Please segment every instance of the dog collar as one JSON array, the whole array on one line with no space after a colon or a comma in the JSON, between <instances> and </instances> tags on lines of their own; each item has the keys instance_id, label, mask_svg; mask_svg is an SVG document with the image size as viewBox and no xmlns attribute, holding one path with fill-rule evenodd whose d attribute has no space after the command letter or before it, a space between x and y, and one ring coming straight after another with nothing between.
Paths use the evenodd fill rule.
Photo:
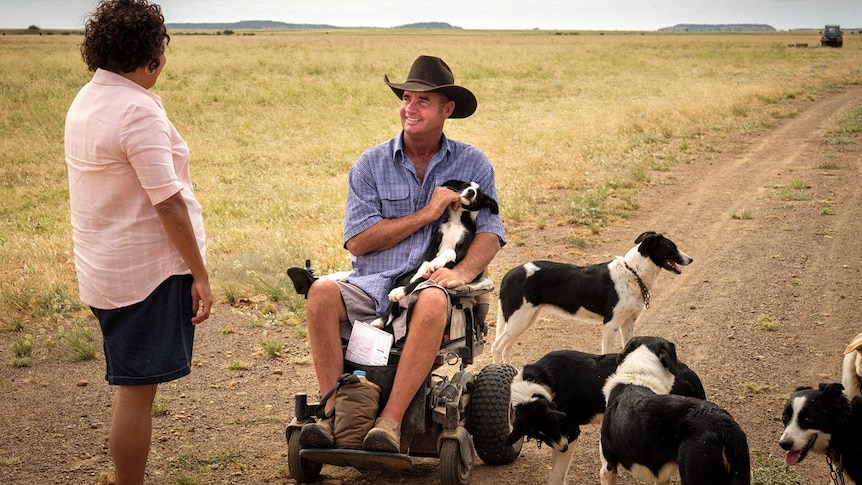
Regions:
<instances>
[{"instance_id":1,"label":"dog collar","mask_svg":"<svg viewBox=\"0 0 862 485\"><path fill-rule=\"evenodd\" d=\"M642 298L644 303L645 308L649 308L650 299L650 295L649 291L637 272L626 263L624 261L624 267L628 270L634 275L639 286L642 294Z\"/></svg>"},{"instance_id":2,"label":"dog collar","mask_svg":"<svg viewBox=\"0 0 862 485\"><path fill-rule=\"evenodd\" d=\"M834 485L843 485L845 484L843 471L843 467L835 467L831 458L829 449L827 451L826 456L826 460L828 465L831 479Z\"/></svg>"}]
</instances>

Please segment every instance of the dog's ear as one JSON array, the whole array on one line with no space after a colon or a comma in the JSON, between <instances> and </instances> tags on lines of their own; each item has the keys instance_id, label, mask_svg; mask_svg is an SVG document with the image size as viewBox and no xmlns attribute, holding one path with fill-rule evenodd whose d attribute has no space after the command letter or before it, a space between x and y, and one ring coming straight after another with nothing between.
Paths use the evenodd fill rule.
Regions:
<instances>
[{"instance_id":1,"label":"dog's ear","mask_svg":"<svg viewBox=\"0 0 862 485\"><path fill-rule=\"evenodd\" d=\"M844 389L843 385L839 383L819 383L819 389L823 392L825 396L832 396L841 395Z\"/></svg>"},{"instance_id":2,"label":"dog's ear","mask_svg":"<svg viewBox=\"0 0 862 485\"><path fill-rule=\"evenodd\" d=\"M460 192L467 184L467 182L455 179L450 179L443 183L441 186L448 188L456 192Z\"/></svg>"},{"instance_id":3,"label":"dog's ear","mask_svg":"<svg viewBox=\"0 0 862 485\"><path fill-rule=\"evenodd\" d=\"M617 368L621 365L627 356L635 347L638 337L634 337L629 341L619 353L616 360Z\"/></svg>"},{"instance_id":4,"label":"dog's ear","mask_svg":"<svg viewBox=\"0 0 862 485\"><path fill-rule=\"evenodd\" d=\"M553 408L549 410L548 414L549 418L560 422L565 419L566 415L565 413L556 409L556 405Z\"/></svg>"},{"instance_id":5,"label":"dog's ear","mask_svg":"<svg viewBox=\"0 0 862 485\"><path fill-rule=\"evenodd\" d=\"M798 392L804 390L809 390L813 389L809 386L798 386L794 389L793 393Z\"/></svg>"},{"instance_id":6,"label":"dog's ear","mask_svg":"<svg viewBox=\"0 0 862 485\"><path fill-rule=\"evenodd\" d=\"M635 244L639 244L640 243L649 237L659 235L659 234L653 231L647 231L642 233L636 238L635 243Z\"/></svg>"},{"instance_id":7,"label":"dog's ear","mask_svg":"<svg viewBox=\"0 0 862 485\"><path fill-rule=\"evenodd\" d=\"M504 441L505 446L510 446L523 438L524 434L523 425L522 421L516 417L515 422L514 420L513 428L511 432Z\"/></svg>"},{"instance_id":8,"label":"dog's ear","mask_svg":"<svg viewBox=\"0 0 862 485\"><path fill-rule=\"evenodd\" d=\"M481 202L480 207L487 207L492 214L499 214L499 209L497 201L492 198L481 192Z\"/></svg>"},{"instance_id":9,"label":"dog's ear","mask_svg":"<svg viewBox=\"0 0 862 485\"><path fill-rule=\"evenodd\" d=\"M617 359L617 367L621 364L629 354L635 350L643 344L643 340L640 336L635 336L627 342L622 351L618 354Z\"/></svg>"},{"instance_id":10,"label":"dog's ear","mask_svg":"<svg viewBox=\"0 0 862 485\"><path fill-rule=\"evenodd\" d=\"M673 373L676 373L677 363L677 358L674 344L668 340L662 343L658 352L658 356L660 361L664 367Z\"/></svg>"}]
</instances>

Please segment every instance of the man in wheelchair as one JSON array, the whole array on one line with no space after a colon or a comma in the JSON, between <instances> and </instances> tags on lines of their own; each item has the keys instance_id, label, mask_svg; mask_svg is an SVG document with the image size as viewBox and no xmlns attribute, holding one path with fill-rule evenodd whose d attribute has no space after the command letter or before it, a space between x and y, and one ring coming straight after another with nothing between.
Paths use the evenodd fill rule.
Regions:
<instances>
[{"instance_id":1,"label":"man in wheelchair","mask_svg":"<svg viewBox=\"0 0 862 485\"><path fill-rule=\"evenodd\" d=\"M318 385L322 394L335 386L337 379L345 371L341 340L349 338L352 323L358 321L370 323L389 306L388 293L395 277L419 267L427 247L448 206L460 203L458 194L440 186L447 180L475 181L488 196L498 200L493 169L483 151L465 143L449 139L442 133L446 118L467 118L477 107L476 97L467 89L454 84L454 77L447 64L437 57L420 56L413 64L406 82L399 84L383 79L401 101L400 114L402 129L397 136L364 152L350 170L343 236L344 246L351 253L352 270L347 282L324 278L314 280L307 292L308 333ZM410 403L427 378L437 356L451 310L451 302L446 288L454 288L471 282L481 274L505 242L500 216L482 208L476 219L476 235L465 257L453 269L441 268L426 276L430 283L408 296L407 308L392 325L396 343L402 351L389 398L363 443L364 450L396 453L400 451L401 422ZM303 425L298 441L303 448L330 448L334 446L332 417ZM334 405L334 396L325 403L327 414Z\"/></svg>"}]
</instances>

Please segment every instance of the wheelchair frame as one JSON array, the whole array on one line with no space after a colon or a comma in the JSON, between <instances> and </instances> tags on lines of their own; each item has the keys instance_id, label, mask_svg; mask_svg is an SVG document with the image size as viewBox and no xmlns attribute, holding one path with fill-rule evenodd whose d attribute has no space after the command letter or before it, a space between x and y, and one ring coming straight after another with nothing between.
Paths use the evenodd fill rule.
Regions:
<instances>
[{"instance_id":1,"label":"wheelchair frame","mask_svg":"<svg viewBox=\"0 0 862 485\"><path fill-rule=\"evenodd\" d=\"M294 397L294 417L284 430L288 446L288 465L291 476L301 484L318 479L323 464L353 467L359 469L410 469L413 465L413 457L435 457L440 459L442 485L465 485L470 482L476 454L487 464L498 465L511 463L519 456L522 441L508 446L503 443L511 430L510 383L517 371L507 364L493 364L484 368L475 376L466 369L483 350L488 332L486 320L493 282L485 277L472 284L449 291L452 302L452 317L447 327L447 335L457 335L451 339L445 338L425 383L415 395L402 420L401 454L342 449L302 449L299 444L299 432L304 424L316 421L319 402L309 402L307 393L297 393ZM383 408L391 390L401 351L393 346L387 366L364 366L344 360L345 372L363 369L370 380L381 386L380 409ZM293 266L286 271L298 293L306 297L311 284L317 279L307 259L304 267ZM456 365L460 369L451 377L434 373L442 364ZM463 332L452 328L453 324L459 326L463 317ZM345 277L344 273L335 276L323 276L338 279Z\"/></svg>"}]
</instances>

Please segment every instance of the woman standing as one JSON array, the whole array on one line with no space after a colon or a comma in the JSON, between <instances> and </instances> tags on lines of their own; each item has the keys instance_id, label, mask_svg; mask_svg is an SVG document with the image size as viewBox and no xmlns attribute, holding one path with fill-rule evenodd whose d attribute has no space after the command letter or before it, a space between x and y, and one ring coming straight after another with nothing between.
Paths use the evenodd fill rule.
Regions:
<instances>
[{"instance_id":1,"label":"woman standing","mask_svg":"<svg viewBox=\"0 0 862 485\"><path fill-rule=\"evenodd\" d=\"M151 92L166 62L165 49L170 40L160 7L145 0L102 0L86 21L81 53L94 78L80 90L68 111L65 128L65 153L68 172L75 261L81 300L92 308L102 330L108 384L115 386L109 441L117 485L143 484L152 431L151 411L158 384L190 374L195 324L208 319L212 302L208 273L205 264L205 237L201 210L190 181L188 146L167 117L160 97Z\"/></svg>"}]
</instances>

